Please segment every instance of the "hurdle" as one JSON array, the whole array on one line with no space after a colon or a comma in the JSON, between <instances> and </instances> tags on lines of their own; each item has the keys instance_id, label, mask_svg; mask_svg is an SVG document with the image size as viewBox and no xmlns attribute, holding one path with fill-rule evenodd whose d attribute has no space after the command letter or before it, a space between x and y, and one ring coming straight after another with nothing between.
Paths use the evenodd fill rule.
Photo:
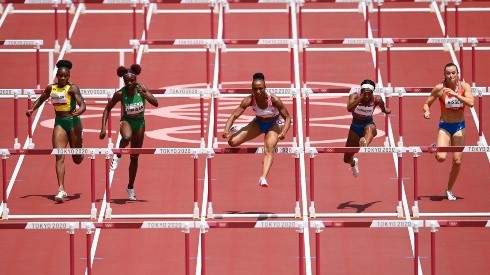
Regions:
<instances>
[{"instance_id":1,"label":"hurdle","mask_svg":"<svg viewBox=\"0 0 490 275\"><path fill-rule=\"evenodd\" d=\"M87 99L107 99L109 102L111 98L115 91L115 89L102 89L96 88L94 89L80 89L80 92L83 97ZM22 95L27 96L28 100L27 101L27 109L32 109L32 102L35 96L42 93L45 90L41 89L22 89ZM32 117L28 117L28 148L32 150L35 146L35 143L33 141L33 133L32 126L33 122ZM112 137L111 132L112 134L112 128L111 119L108 119L108 147L111 148L113 147ZM14 125L18 122L17 112L15 112L14 117Z\"/></svg>"},{"instance_id":2,"label":"hurdle","mask_svg":"<svg viewBox=\"0 0 490 275\"><path fill-rule=\"evenodd\" d=\"M220 89L213 89L214 120L213 139L213 148L218 148L218 143L217 139L218 135L218 112L219 108L218 99L223 98L242 98L248 95L252 94L252 89L234 88L224 88ZM293 141L292 143L294 148L297 144L298 123L294 122L297 112L297 104L295 99L297 94L299 94L299 89L291 88L267 88L266 90L271 93L279 97L285 97L293 99L293 110L291 118L292 119Z\"/></svg>"},{"instance_id":3,"label":"hurdle","mask_svg":"<svg viewBox=\"0 0 490 275\"><path fill-rule=\"evenodd\" d=\"M334 39L323 39L299 39L298 42L299 46L299 50L302 51L303 67L302 73L303 83L303 88L306 88L308 83L307 76L307 51L339 51L347 48L344 47L341 48L337 47L329 47L319 48L317 47L311 48L310 45L348 45L352 46L348 48L349 51L364 52L369 52L373 46L374 50L375 60L374 75L375 83L379 82L380 67L379 66L379 54L382 45L383 39L379 38L356 38ZM364 47L351 47L354 45L364 45Z\"/></svg>"},{"instance_id":4,"label":"hurdle","mask_svg":"<svg viewBox=\"0 0 490 275\"><path fill-rule=\"evenodd\" d=\"M394 216L399 218L403 218L402 193L403 188L402 166L403 165L402 156L406 149L401 147L318 147L320 148L313 147L305 148L305 152L310 154L310 201L309 214L311 218L322 217L343 217L348 216L357 217L362 216L367 217L371 216L378 217L390 217ZM396 212L392 213L376 213L363 215L357 214L347 215L349 214L317 213L314 202L315 198L315 183L314 174L315 160L316 155L323 153L381 153L396 154L398 158L397 195L398 203L396 207Z\"/></svg>"},{"instance_id":5,"label":"hurdle","mask_svg":"<svg viewBox=\"0 0 490 275\"><path fill-rule=\"evenodd\" d=\"M265 213L255 214L215 214L213 208L212 177L212 164L211 159L214 155L233 154L259 154L265 152L263 147L237 147L233 148L222 148L206 149L207 156L208 182L208 202L207 217L212 219L217 218L244 217L248 218L252 217L257 218L287 218L292 217L297 218L301 218L300 205L300 170L300 163L299 165L300 155L302 152L302 148L298 147L275 147L275 153L279 153L292 154L295 159L295 201L296 199L294 214L269 214Z\"/></svg>"},{"instance_id":6,"label":"hurdle","mask_svg":"<svg viewBox=\"0 0 490 275\"><path fill-rule=\"evenodd\" d=\"M403 147L403 132L404 128L403 119L403 97L409 96L410 97L425 96L429 96L433 88L434 87L394 87L394 93L398 95L399 115L398 117L399 121L399 139L398 146ZM490 96L489 88L485 87L471 87L471 91L473 95L478 97L478 113L476 114L478 122L478 138L477 143L480 147L484 144L483 129L483 96ZM474 109L472 107L472 112Z\"/></svg>"},{"instance_id":7,"label":"hurdle","mask_svg":"<svg viewBox=\"0 0 490 275\"><path fill-rule=\"evenodd\" d=\"M69 275L75 275L75 265L74 250L75 244L74 239L75 229L79 229L79 222L0 222L0 230L14 229L15 230L68 230L67 233L69 233L69 263L70 261L69 270L70 268Z\"/></svg>"},{"instance_id":8,"label":"hurdle","mask_svg":"<svg viewBox=\"0 0 490 275\"><path fill-rule=\"evenodd\" d=\"M185 256L185 274L190 275L189 239L190 229L195 227L195 222L177 221L144 221L142 222L81 222L80 228L86 230L86 271L88 275L92 275L92 260L93 262L91 251L92 248L91 243L91 235L94 229L112 230L119 229L180 229L184 234Z\"/></svg>"},{"instance_id":9,"label":"hurdle","mask_svg":"<svg viewBox=\"0 0 490 275\"><path fill-rule=\"evenodd\" d=\"M460 227L469 228L484 228L486 229L490 227L490 220L425 220L425 227L430 227L431 233L431 274L436 274L436 232L442 228L462 228Z\"/></svg>"},{"instance_id":10,"label":"hurdle","mask_svg":"<svg viewBox=\"0 0 490 275\"><path fill-rule=\"evenodd\" d=\"M310 125L311 109L310 111L311 98L321 98L330 96L347 97L354 93L360 93L360 87L353 87L351 88L302 88L301 91L302 96L305 100L305 147L310 147ZM374 93L375 95L379 95L384 96L384 100L386 104L386 108L389 108L389 99L394 89L390 87L376 87ZM389 116L385 114L384 118L385 125L384 130L387 134L389 130ZM386 136L384 144L385 148L389 146L388 136Z\"/></svg>"},{"instance_id":11,"label":"hurdle","mask_svg":"<svg viewBox=\"0 0 490 275\"><path fill-rule=\"evenodd\" d=\"M302 20L303 14L301 6L310 3L357 3L358 7L358 12L363 13L365 16L364 20L365 22L364 26L365 30L365 38L369 38L369 26L370 22L369 11L373 0L300 0L298 6L298 10L299 16L298 21L299 25L298 26L300 34L299 37L303 37L302 34L303 24ZM379 15L378 18L379 21Z\"/></svg>"},{"instance_id":12,"label":"hurdle","mask_svg":"<svg viewBox=\"0 0 490 275\"><path fill-rule=\"evenodd\" d=\"M451 217L451 216L460 217L470 217L475 216L479 217L484 216L490 216L490 212L464 213L421 213L419 207L418 203L419 199L419 195L418 162L417 160L421 153L429 153L433 154L439 152L449 152L476 153L485 153L490 157L490 146L456 146L438 147L427 146L423 147L413 147L407 148L407 152L411 152L413 154L414 176L414 203L412 207L412 217L437 217L441 215Z\"/></svg>"},{"instance_id":13,"label":"hurdle","mask_svg":"<svg viewBox=\"0 0 490 275\"><path fill-rule=\"evenodd\" d=\"M194 51L198 52L203 50L204 47L205 51L205 58L206 56L205 68L206 76L205 76L207 88L210 89L210 52L215 52L216 42L212 39L168 39L148 40L150 39L141 40L131 39L130 44L134 50L134 62L136 63L137 58L136 49L143 45L144 52L150 52L150 51L149 47L150 45L171 46L201 46L197 49L185 48L176 49L178 48L166 49L155 49L151 51L152 52L189 52Z\"/></svg>"},{"instance_id":14,"label":"hurdle","mask_svg":"<svg viewBox=\"0 0 490 275\"><path fill-rule=\"evenodd\" d=\"M18 101L19 95L23 94L22 93L22 89L0 89L0 95L1 97L6 96L12 96L13 98L13 102L14 122L14 126L13 124L14 132L14 146L13 144L14 149L19 149L20 145L18 135L18 118L17 114L18 110Z\"/></svg>"},{"instance_id":15,"label":"hurdle","mask_svg":"<svg viewBox=\"0 0 490 275\"><path fill-rule=\"evenodd\" d=\"M106 172L105 199L107 203L105 214L105 218L109 219L118 218L192 218L196 219L199 218L198 195L198 155L203 153L204 149L196 148L122 148L113 149L101 149L101 153L105 155L105 170ZM129 155L134 154L171 155L179 154L186 155L191 155L193 159L193 214L140 214L142 215L134 214L112 214L112 209L110 205L111 199L110 193L111 185L110 177L111 179L110 166L110 154L125 154Z\"/></svg>"},{"instance_id":16,"label":"hurdle","mask_svg":"<svg viewBox=\"0 0 490 275\"><path fill-rule=\"evenodd\" d=\"M293 79L294 81L294 55L298 47L297 39L231 39L217 39L216 41L217 47L216 52L218 63L218 88L223 88L221 84L222 82L222 66L221 57L223 53L230 52L252 52L260 50L263 51L285 51L289 52L290 62L290 88L294 88ZM246 45L250 47L250 48L235 48L239 45ZM262 46L261 48L255 47L252 48L249 46Z\"/></svg>"},{"instance_id":17,"label":"hurdle","mask_svg":"<svg viewBox=\"0 0 490 275\"><path fill-rule=\"evenodd\" d=\"M407 228L413 231L414 238L413 255L414 253L413 268L415 275L419 274L420 265L419 258L419 228L424 227L424 221L420 220L383 220L361 221L346 221L316 220L312 220L310 223L310 229L315 229L315 240L316 248L315 246L316 258L316 274L318 275L322 274L321 269L320 233L325 229L342 228L367 228L382 229L391 228L389 229L398 228Z\"/></svg>"},{"instance_id":18,"label":"hurdle","mask_svg":"<svg viewBox=\"0 0 490 275\"><path fill-rule=\"evenodd\" d=\"M2 219L6 220L9 219L33 219L70 218L83 218L96 219L97 208L95 206L95 155L100 153L98 148L55 148L53 149L2 149L2 164L3 172L2 176L3 200L4 205L2 213ZM91 187L91 205L90 214L84 215L11 215L9 214L7 190L6 177L6 160L8 159L8 155L75 155L88 155L90 159L91 173L90 177Z\"/></svg>"},{"instance_id":19,"label":"hurdle","mask_svg":"<svg viewBox=\"0 0 490 275\"><path fill-rule=\"evenodd\" d=\"M36 74L36 88L39 89L40 87L40 47L43 45L44 41L42 40L30 40L10 39L6 39L4 40L0 40L0 45L7 46L34 46L35 50L35 54ZM18 50L14 50L15 53Z\"/></svg>"},{"instance_id":20,"label":"hurdle","mask_svg":"<svg viewBox=\"0 0 490 275\"><path fill-rule=\"evenodd\" d=\"M297 274L303 275L305 274L304 265L305 267L304 234L305 228L307 228L307 223L303 221L277 220L273 221L208 221L200 222L199 224L201 240L201 274L206 275L206 266L205 262L206 252L206 234L210 234L209 232L216 229L235 229L239 228L260 229L295 229L298 233L298 257L299 273ZM196 226L197 228L197 221Z\"/></svg>"}]
</instances>

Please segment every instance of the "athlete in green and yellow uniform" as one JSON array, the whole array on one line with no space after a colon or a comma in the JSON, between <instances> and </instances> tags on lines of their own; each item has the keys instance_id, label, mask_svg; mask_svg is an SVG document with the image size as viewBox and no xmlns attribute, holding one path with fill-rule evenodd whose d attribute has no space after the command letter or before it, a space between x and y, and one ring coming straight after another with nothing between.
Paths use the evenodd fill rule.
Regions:
<instances>
[{"instance_id":1,"label":"athlete in green and yellow uniform","mask_svg":"<svg viewBox=\"0 0 490 275\"><path fill-rule=\"evenodd\" d=\"M147 100L153 106L158 107L158 102L154 96L150 93L147 87L143 84L136 82L136 75L140 75L141 68L138 64L134 64L128 69L121 65L117 71L117 75L123 78L125 86L116 92L114 94L104 110L102 118L102 126L99 138L104 140L106 133L106 125L109 114L112 108L119 102L121 102L122 114L120 125L120 133L121 139L119 143L119 148L125 148L130 144L132 148L142 148L143 144L145 129L145 124L144 113ZM134 183L138 167L138 160L139 154L130 154L129 177L129 182L127 188L128 195L130 200L136 200L136 196L134 192ZM111 169L115 171L122 155L115 155L111 163Z\"/></svg>"},{"instance_id":2,"label":"athlete in green and yellow uniform","mask_svg":"<svg viewBox=\"0 0 490 275\"><path fill-rule=\"evenodd\" d=\"M69 82L70 75L70 71L72 67L72 63L67 60L59 60L56 65L58 69L56 75L57 79L57 83L48 85L30 109L25 112L28 117L37 109L49 98L54 107L56 116L53 130L52 141L53 148L66 148L68 144L73 148L82 148L83 142L83 129L80 116L86 109L85 102L77 86ZM64 163L65 155L56 155L56 171L58 183L58 193L54 200L61 201L67 196L64 183L65 168ZM83 160L83 155L72 155L73 163L80 164ZM77 104L79 107L77 110Z\"/></svg>"}]
</instances>

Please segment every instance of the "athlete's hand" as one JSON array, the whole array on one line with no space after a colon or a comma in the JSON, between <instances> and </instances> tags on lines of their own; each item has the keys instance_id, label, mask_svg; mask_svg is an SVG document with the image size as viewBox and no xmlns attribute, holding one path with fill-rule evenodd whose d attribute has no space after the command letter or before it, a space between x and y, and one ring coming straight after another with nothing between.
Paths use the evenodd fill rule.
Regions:
<instances>
[{"instance_id":1,"label":"athlete's hand","mask_svg":"<svg viewBox=\"0 0 490 275\"><path fill-rule=\"evenodd\" d=\"M78 117L82 114L79 113L79 109L75 110L73 113L72 111L72 115L75 119L75 117Z\"/></svg>"},{"instance_id":2,"label":"athlete's hand","mask_svg":"<svg viewBox=\"0 0 490 275\"><path fill-rule=\"evenodd\" d=\"M101 131L99 135L99 139L102 140L104 139L106 135L106 130L104 126L103 128L102 126Z\"/></svg>"},{"instance_id":3,"label":"athlete's hand","mask_svg":"<svg viewBox=\"0 0 490 275\"><path fill-rule=\"evenodd\" d=\"M424 112L424 116L423 114L424 118L429 119L430 118L430 114L429 110L425 111Z\"/></svg>"},{"instance_id":4,"label":"athlete's hand","mask_svg":"<svg viewBox=\"0 0 490 275\"><path fill-rule=\"evenodd\" d=\"M26 111L26 116L29 117L31 116L34 111L31 109L30 109Z\"/></svg>"},{"instance_id":5,"label":"athlete's hand","mask_svg":"<svg viewBox=\"0 0 490 275\"><path fill-rule=\"evenodd\" d=\"M226 132L223 132L222 137L224 138L228 138L232 135L227 131L224 131Z\"/></svg>"},{"instance_id":6,"label":"athlete's hand","mask_svg":"<svg viewBox=\"0 0 490 275\"><path fill-rule=\"evenodd\" d=\"M284 140L285 136L285 133L280 133L278 136L279 140Z\"/></svg>"},{"instance_id":7,"label":"athlete's hand","mask_svg":"<svg viewBox=\"0 0 490 275\"><path fill-rule=\"evenodd\" d=\"M385 112L383 113L388 114L392 113L391 112L391 109L387 108L385 108Z\"/></svg>"}]
</instances>

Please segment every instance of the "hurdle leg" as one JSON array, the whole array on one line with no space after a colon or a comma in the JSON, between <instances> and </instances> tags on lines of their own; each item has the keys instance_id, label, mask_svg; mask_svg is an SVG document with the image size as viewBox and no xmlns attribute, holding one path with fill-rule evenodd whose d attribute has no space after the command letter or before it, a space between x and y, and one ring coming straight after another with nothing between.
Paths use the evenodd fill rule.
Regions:
<instances>
[{"instance_id":1,"label":"hurdle leg","mask_svg":"<svg viewBox=\"0 0 490 275\"><path fill-rule=\"evenodd\" d=\"M295 154L295 176L296 194L295 213L295 218L300 218L301 216L301 212L299 200L300 196L300 183L299 174L300 166L299 157L299 153Z\"/></svg>"},{"instance_id":2,"label":"hurdle leg","mask_svg":"<svg viewBox=\"0 0 490 275\"><path fill-rule=\"evenodd\" d=\"M398 205L396 209L398 218L403 218L402 195L402 177L403 173L402 170L403 168L402 153L398 153Z\"/></svg>"},{"instance_id":3,"label":"hurdle leg","mask_svg":"<svg viewBox=\"0 0 490 275\"><path fill-rule=\"evenodd\" d=\"M198 197L198 154L195 150L194 156L193 154L194 173L194 201L193 218L198 220L199 216Z\"/></svg>"},{"instance_id":4,"label":"hurdle leg","mask_svg":"<svg viewBox=\"0 0 490 275\"><path fill-rule=\"evenodd\" d=\"M106 208L105 217L107 219L111 219L112 211L110 204L111 199L110 190L110 176L109 172L110 166L110 157L109 150L107 150L106 153L105 164L106 178L105 182L106 196L106 200L107 204Z\"/></svg>"},{"instance_id":5,"label":"hurdle leg","mask_svg":"<svg viewBox=\"0 0 490 275\"><path fill-rule=\"evenodd\" d=\"M2 156L2 190L3 198L3 209L1 218L6 221L8 218L9 211L7 203L8 200L7 195L7 189L6 170L6 161L8 157L7 156L7 151L3 149Z\"/></svg>"},{"instance_id":6,"label":"hurdle leg","mask_svg":"<svg viewBox=\"0 0 490 275\"><path fill-rule=\"evenodd\" d=\"M419 231L419 226L417 222L416 221L413 225L414 237L414 274L417 275L419 274L419 245L418 240L419 242L419 235L418 237Z\"/></svg>"},{"instance_id":7,"label":"hurdle leg","mask_svg":"<svg viewBox=\"0 0 490 275\"><path fill-rule=\"evenodd\" d=\"M435 275L436 273L436 245L435 247L436 238L435 233L437 232L437 228L434 222L432 222L430 223L431 233L431 275Z\"/></svg>"},{"instance_id":8,"label":"hurdle leg","mask_svg":"<svg viewBox=\"0 0 490 275\"><path fill-rule=\"evenodd\" d=\"M87 246L86 255L86 262L87 274L90 275L92 274L91 261L91 235L92 231L91 230L90 225L87 225L86 238L86 248Z\"/></svg>"},{"instance_id":9,"label":"hurdle leg","mask_svg":"<svg viewBox=\"0 0 490 275\"><path fill-rule=\"evenodd\" d=\"M207 159L208 173L208 201L207 218L214 218L214 215L212 205L212 183L211 170L212 172L211 165L211 155L208 155Z\"/></svg>"},{"instance_id":10,"label":"hurdle leg","mask_svg":"<svg viewBox=\"0 0 490 275\"><path fill-rule=\"evenodd\" d=\"M298 239L299 241L299 274L302 275L305 273L304 270L304 260L305 256L304 249L304 226L301 222L299 225L298 231L299 235Z\"/></svg>"},{"instance_id":11,"label":"hurdle leg","mask_svg":"<svg viewBox=\"0 0 490 275\"><path fill-rule=\"evenodd\" d=\"M205 224L203 223L200 224L201 238L201 275L205 275L206 273L206 266L205 261L206 257L205 250L205 240L207 229L206 231Z\"/></svg>"},{"instance_id":12,"label":"hurdle leg","mask_svg":"<svg viewBox=\"0 0 490 275\"><path fill-rule=\"evenodd\" d=\"M33 144L32 129L32 116L28 117L28 147L29 149L33 149L35 146L34 142ZM28 108L26 109L31 109L32 107L32 95L29 91L28 98L27 102L28 104Z\"/></svg>"},{"instance_id":13,"label":"hurdle leg","mask_svg":"<svg viewBox=\"0 0 490 275\"><path fill-rule=\"evenodd\" d=\"M314 181L314 159L315 155L314 154L310 154L310 201L309 214L310 218L315 218L316 216L315 208L314 203L315 196Z\"/></svg>"},{"instance_id":14,"label":"hurdle leg","mask_svg":"<svg viewBox=\"0 0 490 275\"><path fill-rule=\"evenodd\" d=\"M419 154L418 152L414 152L414 157L413 161L414 167L414 204L412 208L412 215L413 217L418 218L419 216L419 212L418 201L419 197L418 192L418 158Z\"/></svg>"},{"instance_id":15,"label":"hurdle leg","mask_svg":"<svg viewBox=\"0 0 490 275\"><path fill-rule=\"evenodd\" d=\"M185 273L186 275L190 275L190 264L189 259L190 255L189 250L189 237L190 229L188 224L185 224L184 230L181 232L184 232L185 251Z\"/></svg>"},{"instance_id":16,"label":"hurdle leg","mask_svg":"<svg viewBox=\"0 0 490 275\"><path fill-rule=\"evenodd\" d=\"M94 153L92 149L92 152L90 156L91 166L91 210L90 215L91 219L96 219L97 211L97 209L95 205L95 151Z\"/></svg>"},{"instance_id":17,"label":"hurdle leg","mask_svg":"<svg viewBox=\"0 0 490 275\"><path fill-rule=\"evenodd\" d=\"M316 256L315 254L316 262L316 274L319 275L321 274L320 255L321 248L320 243L320 237L321 227L319 222L318 221L315 225L315 250Z\"/></svg>"},{"instance_id":18,"label":"hurdle leg","mask_svg":"<svg viewBox=\"0 0 490 275\"><path fill-rule=\"evenodd\" d=\"M75 274L75 270L74 249L74 237L75 231L72 225L70 228L68 232L70 236L69 235L70 249L70 275L74 275Z\"/></svg>"},{"instance_id":19,"label":"hurdle leg","mask_svg":"<svg viewBox=\"0 0 490 275\"><path fill-rule=\"evenodd\" d=\"M20 149L20 145L18 137L18 96L17 91L14 95L14 100L13 98L14 104L14 149Z\"/></svg>"}]
</instances>

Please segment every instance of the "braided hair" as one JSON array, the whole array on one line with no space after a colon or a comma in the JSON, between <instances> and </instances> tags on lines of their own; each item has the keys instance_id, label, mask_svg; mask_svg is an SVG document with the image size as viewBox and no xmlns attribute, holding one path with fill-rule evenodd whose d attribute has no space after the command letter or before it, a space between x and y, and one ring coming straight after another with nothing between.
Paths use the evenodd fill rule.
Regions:
<instances>
[{"instance_id":1,"label":"braided hair","mask_svg":"<svg viewBox=\"0 0 490 275\"><path fill-rule=\"evenodd\" d=\"M129 67L131 68L127 68L123 66L119 66L117 69L117 74L119 77L123 77L125 75L129 73L133 74L138 75L141 73L141 66L138 64L134 64Z\"/></svg>"}]
</instances>

